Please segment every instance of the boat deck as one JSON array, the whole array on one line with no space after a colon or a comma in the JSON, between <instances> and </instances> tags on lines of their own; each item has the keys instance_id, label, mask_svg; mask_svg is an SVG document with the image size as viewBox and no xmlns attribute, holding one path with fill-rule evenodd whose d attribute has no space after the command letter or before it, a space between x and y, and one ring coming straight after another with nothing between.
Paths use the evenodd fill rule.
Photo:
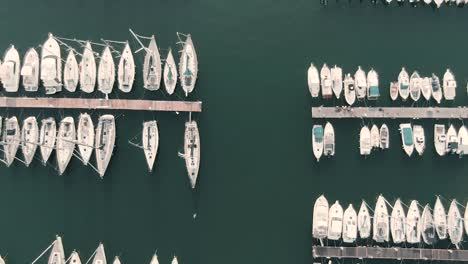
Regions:
<instances>
[{"instance_id":1,"label":"boat deck","mask_svg":"<svg viewBox=\"0 0 468 264\"><path fill-rule=\"evenodd\" d=\"M384 118L397 119L401 118L418 119L444 119L459 118L464 119L468 118L468 107L343 107L339 107L312 107L312 118L331 118L335 119L352 118Z\"/></svg>"},{"instance_id":2,"label":"boat deck","mask_svg":"<svg viewBox=\"0 0 468 264\"><path fill-rule=\"evenodd\" d=\"M95 109L118 110L160 111L183 112L202 112L202 101L163 101L153 100L107 99L85 98L57 98L45 97L41 98L17 97L0 97L0 108L48 108L71 109Z\"/></svg>"}]
</instances>

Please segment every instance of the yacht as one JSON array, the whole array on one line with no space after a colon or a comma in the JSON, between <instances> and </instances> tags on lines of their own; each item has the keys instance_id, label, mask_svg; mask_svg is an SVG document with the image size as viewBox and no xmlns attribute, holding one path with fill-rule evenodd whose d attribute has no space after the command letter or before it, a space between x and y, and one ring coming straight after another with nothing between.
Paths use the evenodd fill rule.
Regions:
<instances>
[{"instance_id":1,"label":"yacht","mask_svg":"<svg viewBox=\"0 0 468 264\"><path fill-rule=\"evenodd\" d=\"M75 56L74 51L73 49L70 49L65 63L63 76L64 82L64 88L70 92L75 92L79 81L80 72L79 71L79 66Z\"/></svg>"},{"instance_id":2,"label":"yacht","mask_svg":"<svg viewBox=\"0 0 468 264\"><path fill-rule=\"evenodd\" d=\"M314 125L312 129L312 143L313 151L314 155L317 160L317 162L319 161L323 153L323 148L324 142L323 144L324 134L324 130L322 126L323 125Z\"/></svg>"},{"instance_id":3,"label":"yacht","mask_svg":"<svg viewBox=\"0 0 468 264\"><path fill-rule=\"evenodd\" d=\"M148 121L143 123L142 141L142 145L146 159L149 171L151 172L153 168L156 157L158 151L159 141L159 135L157 123L154 119L153 121Z\"/></svg>"},{"instance_id":4,"label":"yacht","mask_svg":"<svg viewBox=\"0 0 468 264\"><path fill-rule=\"evenodd\" d=\"M24 158L24 163L28 168L33 159L37 148L39 135L39 131L36 118L33 116L26 118L23 122L21 137L21 145L22 151Z\"/></svg>"},{"instance_id":5,"label":"yacht","mask_svg":"<svg viewBox=\"0 0 468 264\"><path fill-rule=\"evenodd\" d=\"M413 132L411 125L412 124L406 123L402 123L404 124L400 124L400 130L402 141L403 148L407 155L410 156L412 155L414 149Z\"/></svg>"},{"instance_id":6,"label":"yacht","mask_svg":"<svg viewBox=\"0 0 468 264\"><path fill-rule=\"evenodd\" d=\"M152 35L150 41L148 48L146 48L146 54L144 59L143 70L143 76L144 88L149 89L147 90L154 91L160 89L161 75L161 60L159 52L154 35Z\"/></svg>"},{"instance_id":7,"label":"yacht","mask_svg":"<svg viewBox=\"0 0 468 264\"><path fill-rule=\"evenodd\" d=\"M418 206L418 202L415 200L413 200L410 205L406 219L405 231L407 240L408 243L415 244L420 242L421 232L421 230L419 224L418 224L420 220L420 212Z\"/></svg>"},{"instance_id":8,"label":"yacht","mask_svg":"<svg viewBox=\"0 0 468 264\"><path fill-rule=\"evenodd\" d=\"M196 121L192 120L185 123L184 144L184 154L183 156L185 159L187 171L192 189L196 188L196 184L199 171L201 150L200 143L200 137L198 127Z\"/></svg>"},{"instance_id":9,"label":"yacht","mask_svg":"<svg viewBox=\"0 0 468 264\"><path fill-rule=\"evenodd\" d=\"M113 153L114 146L115 142L116 133L114 116L108 114L100 117L98 123L96 130L95 137L95 146L96 150L95 152L97 168L99 174L101 178L103 178L108 166Z\"/></svg>"},{"instance_id":10,"label":"yacht","mask_svg":"<svg viewBox=\"0 0 468 264\"><path fill-rule=\"evenodd\" d=\"M413 101L418 101L421 95L422 80L419 75L417 71L414 71L411 76L410 79L409 89L410 91L410 96Z\"/></svg>"},{"instance_id":11,"label":"yacht","mask_svg":"<svg viewBox=\"0 0 468 264\"><path fill-rule=\"evenodd\" d=\"M353 243L357 238L357 214L352 204L349 204L348 208L344 211L343 218L343 232L342 236L344 244L345 243Z\"/></svg>"},{"instance_id":12,"label":"yacht","mask_svg":"<svg viewBox=\"0 0 468 264\"><path fill-rule=\"evenodd\" d=\"M40 77L45 88L45 93L49 95L50 94L54 94L62 90L62 66L60 46L51 33L49 33L48 38L42 46L41 59L40 73Z\"/></svg>"},{"instance_id":13,"label":"yacht","mask_svg":"<svg viewBox=\"0 0 468 264\"><path fill-rule=\"evenodd\" d=\"M425 149L425 136L423 127L420 125L414 125L413 128L414 142L414 146L416 150L420 156L422 155Z\"/></svg>"},{"instance_id":14,"label":"yacht","mask_svg":"<svg viewBox=\"0 0 468 264\"><path fill-rule=\"evenodd\" d=\"M457 154L462 155L468 154L468 133L466 128L463 124L459 129L458 134L458 145Z\"/></svg>"},{"instance_id":15,"label":"yacht","mask_svg":"<svg viewBox=\"0 0 468 264\"><path fill-rule=\"evenodd\" d=\"M432 74L431 81L432 92L432 96L439 105L442 99L442 91L439 79L435 74Z\"/></svg>"},{"instance_id":16,"label":"yacht","mask_svg":"<svg viewBox=\"0 0 468 264\"><path fill-rule=\"evenodd\" d=\"M90 115L86 113L80 114L77 132L77 143L79 152L81 157L82 163L87 166L94 148L95 134L93 123L92 119Z\"/></svg>"},{"instance_id":17,"label":"yacht","mask_svg":"<svg viewBox=\"0 0 468 264\"><path fill-rule=\"evenodd\" d=\"M436 151L439 155L440 156L444 156L446 152L446 144L447 140L446 136L445 125L441 124L435 124L434 129L434 143Z\"/></svg>"},{"instance_id":18,"label":"yacht","mask_svg":"<svg viewBox=\"0 0 468 264\"><path fill-rule=\"evenodd\" d=\"M196 52L193 44L192 39L190 34L188 34L184 43L184 46L180 58L179 68L180 78L180 82L183 89L186 97L193 91L197 79L198 71L198 61Z\"/></svg>"},{"instance_id":19,"label":"yacht","mask_svg":"<svg viewBox=\"0 0 468 264\"><path fill-rule=\"evenodd\" d=\"M379 132L380 140L380 148L383 149L388 149L389 147L389 130L386 124L382 124L382 125Z\"/></svg>"},{"instance_id":20,"label":"yacht","mask_svg":"<svg viewBox=\"0 0 468 264\"><path fill-rule=\"evenodd\" d=\"M17 118L15 116L5 119L5 123L4 127L2 144L3 148L4 160L7 167L11 165L15 159L16 155L20 142L20 129Z\"/></svg>"},{"instance_id":21,"label":"yacht","mask_svg":"<svg viewBox=\"0 0 468 264\"><path fill-rule=\"evenodd\" d=\"M20 70L21 68L20 63L20 59L19 54L14 45L11 45L5 53L3 62L1 66L0 76L5 92L17 92L19 88L20 74Z\"/></svg>"},{"instance_id":22,"label":"yacht","mask_svg":"<svg viewBox=\"0 0 468 264\"><path fill-rule=\"evenodd\" d=\"M331 73L329 67L326 65L328 64L324 64L320 72L322 96L324 99L328 99L332 97L332 84Z\"/></svg>"},{"instance_id":23,"label":"yacht","mask_svg":"<svg viewBox=\"0 0 468 264\"><path fill-rule=\"evenodd\" d=\"M96 81L96 77L97 73L96 64L93 50L91 45L88 40L85 44L81 62L80 63L80 87L82 91L86 93L90 93L94 91Z\"/></svg>"},{"instance_id":24,"label":"yacht","mask_svg":"<svg viewBox=\"0 0 468 264\"><path fill-rule=\"evenodd\" d=\"M324 129L324 141L323 146L324 150L323 151L324 156L334 156L335 152L335 135L333 125L332 127L331 123L327 122Z\"/></svg>"},{"instance_id":25,"label":"yacht","mask_svg":"<svg viewBox=\"0 0 468 264\"><path fill-rule=\"evenodd\" d=\"M314 238L319 239L323 239L327 237L328 231L329 206L328 202L324 195L322 195L316 199L314 206L313 215L313 221L312 234Z\"/></svg>"},{"instance_id":26,"label":"yacht","mask_svg":"<svg viewBox=\"0 0 468 264\"><path fill-rule=\"evenodd\" d=\"M132 89L135 76L135 65L133 55L130 47L127 41L121 55L118 67L118 80L119 88L122 92L129 93Z\"/></svg>"},{"instance_id":27,"label":"yacht","mask_svg":"<svg viewBox=\"0 0 468 264\"><path fill-rule=\"evenodd\" d=\"M330 208L329 212L328 223L328 233L327 235L328 239L333 240L339 240L341 237L342 231L343 215L343 211L342 207L337 200Z\"/></svg>"},{"instance_id":28,"label":"yacht","mask_svg":"<svg viewBox=\"0 0 468 264\"><path fill-rule=\"evenodd\" d=\"M61 120L59 127L58 135L56 140L57 148L56 154L58 163L58 168L59 176L63 174L69 163L73 154L75 148L76 134L75 126L73 117L68 116Z\"/></svg>"},{"instance_id":29,"label":"yacht","mask_svg":"<svg viewBox=\"0 0 468 264\"><path fill-rule=\"evenodd\" d=\"M356 96L358 100L364 100L366 96L367 90L367 82L365 72L360 68L362 67L358 66L358 69L355 74L354 78L355 82Z\"/></svg>"},{"instance_id":30,"label":"yacht","mask_svg":"<svg viewBox=\"0 0 468 264\"><path fill-rule=\"evenodd\" d=\"M389 224L389 217L388 210L387 210L385 198L381 195L380 195L377 200L376 206L374 211L373 226L373 239L377 242L382 242L389 241L389 235L390 231Z\"/></svg>"},{"instance_id":31,"label":"yacht","mask_svg":"<svg viewBox=\"0 0 468 264\"><path fill-rule=\"evenodd\" d=\"M447 69L443 77L443 93L446 100L454 100L454 99L456 95L456 90L457 84L455 80L455 78L453 74L450 70L451 69Z\"/></svg>"},{"instance_id":32,"label":"yacht","mask_svg":"<svg viewBox=\"0 0 468 264\"><path fill-rule=\"evenodd\" d=\"M371 142L371 134L369 129L367 126L363 126L361 129L360 134L360 154L363 155L370 155L372 147Z\"/></svg>"},{"instance_id":33,"label":"yacht","mask_svg":"<svg viewBox=\"0 0 468 264\"><path fill-rule=\"evenodd\" d=\"M101 55L99 63L97 76L98 80L98 90L103 93L107 96L112 92L115 80L115 64L109 46L106 46L103 51Z\"/></svg>"},{"instance_id":34,"label":"yacht","mask_svg":"<svg viewBox=\"0 0 468 264\"><path fill-rule=\"evenodd\" d=\"M407 100L409 96L409 85L410 79L409 81L409 76L405 68L403 67L398 77L398 86L400 97L401 97L403 101Z\"/></svg>"},{"instance_id":35,"label":"yacht","mask_svg":"<svg viewBox=\"0 0 468 264\"><path fill-rule=\"evenodd\" d=\"M452 125L451 124L447 132L446 139L446 146L445 146L447 154L448 153L456 153L458 149L458 135L456 130L454 126Z\"/></svg>"},{"instance_id":36,"label":"yacht","mask_svg":"<svg viewBox=\"0 0 468 264\"><path fill-rule=\"evenodd\" d=\"M56 137L56 123L54 119L54 118L49 117L41 120L41 125L39 139L40 152L42 157L42 162L44 166L46 165L52 152L55 147Z\"/></svg>"},{"instance_id":37,"label":"yacht","mask_svg":"<svg viewBox=\"0 0 468 264\"><path fill-rule=\"evenodd\" d=\"M406 228L405 230L406 218L405 213L401 203L400 199L397 199L394 205L391 216L390 221L390 226L392 237L393 242L397 244L402 243L406 241L405 234Z\"/></svg>"},{"instance_id":38,"label":"yacht","mask_svg":"<svg viewBox=\"0 0 468 264\"><path fill-rule=\"evenodd\" d=\"M377 72L373 69L372 69L368 72L367 79L367 98L370 100L377 100L380 95L379 88L379 80Z\"/></svg>"},{"instance_id":39,"label":"yacht","mask_svg":"<svg viewBox=\"0 0 468 264\"><path fill-rule=\"evenodd\" d=\"M320 81L319 74L317 68L313 65L315 64L311 63L308 70L308 86L312 97L315 98L319 96L320 88Z\"/></svg>"},{"instance_id":40,"label":"yacht","mask_svg":"<svg viewBox=\"0 0 468 264\"><path fill-rule=\"evenodd\" d=\"M434 208L434 223L438 237L442 240L447 238L447 217L445 209L439 197L437 195L437 197Z\"/></svg>"},{"instance_id":41,"label":"yacht","mask_svg":"<svg viewBox=\"0 0 468 264\"><path fill-rule=\"evenodd\" d=\"M178 76L177 71L176 65L172 53L171 49L169 49L165 64L163 73L164 75L164 80L165 88L167 92L169 95L173 94L176 87L177 79Z\"/></svg>"},{"instance_id":42,"label":"yacht","mask_svg":"<svg viewBox=\"0 0 468 264\"><path fill-rule=\"evenodd\" d=\"M463 219L461 215L457 205L457 201L454 199L451 203L449 209L447 219L448 234L450 239L453 244L457 245L461 243L463 238Z\"/></svg>"},{"instance_id":43,"label":"yacht","mask_svg":"<svg viewBox=\"0 0 468 264\"><path fill-rule=\"evenodd\" d=\"M21 74L25 91L30 92L35 92L38 90L39 82L39 56L37 52L34 48L30 48L26 53L21 71Z\"/></svg>"},{"instance_id":44,"label":"yacht","mask_svg":"<svg viewBox=\"0 0 468 264\"><path fill-rule=\"evenodd\" d=\"M420 225L421 233L423 240L426 244L431 245L435 244L437 241L436 229L434 224L434 220L432 215L430 206L426 205L424 208L420 221Z\"/></svg>"},{"instance_id":45,"label":"yacht","mask_svg":"<svg viewBox=\"0 0 468 264\"><path fill-rule=\"evenodd\" d=\"M331 70L332 88L333 92L335 95L337 99L339 99L342 91L343 89L343 78L342 69L339 67L338 67L335 65Z\"/></svg>"},{"instance_id":46,"label":"yacht","mask_svg":"<svg viewBox=\"0 0 468 264\"><path fill-rule=\"evenodd\" d=\"M361 239L365 239L369 237L370 237L371 229L371 217L368 210L366 203L362 201L358 215L358 221L357 219L358 225L358 229L360 236Z\"/></svg>"},{"instance_id":47,"label":"yacht","mask_svg":"<svg viewBox=\"0 0 468 264\"><path fill-rule=\"evenodd\" d=\"M350 105L353 105L356 99L356 93L354 84L355 84L354 80L349 73L345 76L344 83L344 93L346 102Z\"/></svg>"}]
</instances>

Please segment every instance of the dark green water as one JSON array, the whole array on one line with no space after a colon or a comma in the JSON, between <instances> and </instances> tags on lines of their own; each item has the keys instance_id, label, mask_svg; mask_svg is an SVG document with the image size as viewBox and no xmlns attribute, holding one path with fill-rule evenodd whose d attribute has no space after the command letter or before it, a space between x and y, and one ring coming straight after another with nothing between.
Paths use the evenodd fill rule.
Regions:
<instances>
[{"instance_id":1,"label":"dark green water","mask_svg":"<svg viewBox=\"0 0 468 264\"><path fill-rule=\"evenodd\" d=\"M326 8L316 0L280 1L218 1L214 0L100 1L4 1L0 10L0 44L6 49L11 42L24 54L28 47L42 43L50 31L60 36L96 40L103 38L119 40L129 39L128 27L144 35L155 34L160 48L175 47L177 31L191 33L198 53L200 70L196 91L190 98L203 100L203 114L194 115L200 126L202 158L197 191L190 190L183 160L176 156L182 149L185 114L163 113L113 112L117 117L117 146L105 179L101 181L94 172L73 158L66 175L59 177L52 167L43 167L36 160L29 169L17 162L10 168L0 167L0 209L0 251L12 263L29 263L51 242L56 233L62 234L66 252L77 249L85 261L100 241L104 242L109 260L120 254L123 263L147 263L157 248L161 263L168 263L175 253L181 263L311 263L311 220L313 201L323 192L330 200L339 199L344 205L365 198L372 204L380 192L392 201L400 195L404 201L417 198L422 203L434 201L434 193L456 198L465 203L466 160L453 157L437 158L431 143L422 158L407 158L402 151L396 121L387 122L391 130L391 149L364 160L358 155L358 136L361 120L333 121L337 137L337 152L335 158L315 163L311 149L311 129L314 122L326 122L311 119L310 106L324 103L311 100L306 84L306 71L310 62L342 65L345 72L355 70L359 64L367 70L372 66L379 72L384 96L378 105L388 105L387 84L396 78L401 66L427 74L434 71L441 75L448 65L452 68L460 84L455 105L466 104L465 84L468 71L466 58L468 10L450 7L438 10L422 7L372 5L355 1L331 1ZM140 132L142 120L158 119L160 131L160 145L156 168L152 174L147 173L143 152L128 145L127 140ZM78 117L79 111L9 110L4 115L18 115L23 119L28 115L60 117L66 115ZM114 97L168 99L160 92L150 94L142 89L140 66L132 95L117 93ZM432 142L432 121L423 121L428 141ZM136 62L142 64L142 55L136 55ZM95 111L94 120L105 111ZM199 213L195 221L191 216L194 212ZM64 91L60 96L74 96Z\"/></svg>"}]
</instances>

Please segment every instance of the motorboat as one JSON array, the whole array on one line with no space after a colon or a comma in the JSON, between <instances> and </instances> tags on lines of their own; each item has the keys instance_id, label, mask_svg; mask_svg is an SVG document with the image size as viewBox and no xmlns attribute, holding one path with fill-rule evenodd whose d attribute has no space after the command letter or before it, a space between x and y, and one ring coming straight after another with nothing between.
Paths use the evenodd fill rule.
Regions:
<instances>
[{"instance_id":1,"label":"motorboat","mask_svg":"<svg viewBox=\"0 0 468 264\"><path fill-rule=\"evenodd\" d=\"M434 74L432 74L431 81L432 92L432 96L437 103L440 104L442 97L443 96L441 87L439 77Z\"/></svg>"},{"instance_id":2,"label":"motorboat","mask_svg":"<svg viewBox=\"0 0 468 264\"><path fill-rule=\"evenodd\" d=\"M319 74L317 68L313 65L315 64L311 63L308 70L308 86L312 97L315 98L319 96L320 88L320 79Z\"/></svg>"},{"instance_id":3,"label":"motorboat","mask_svg":"<svg viewBox=\"0 0 468 264\"><path fill-rule=\"evenodd\" d=\"M410 81L409 76L405 68L403 67L398 77L398 86L400 97L401 97L403 101L407 100L409 96L409 85Z\"/></svg>"},{"instance_id":4,"label":"motorboat","mask_svg":"<svg viewBox=\"0 0 468 264\"><path fill-rule=\"evenodd\" d=\"M422 80L418 72L416 71L414 71L411 76L410 79L409 89L410 91L410 96L413 101L418 101L421 95L422 81Z\"/></svg>"},{"instance_id":5,"label":"motorboat","mask_svg":"<svg viewBox=\"0 0 468 264\"><path fill-rule=\"evenodd\" d=\"M391 82L390 85L390 97L392 101L396 101L397 97L398 99L399 91L399 87L397 82Z\"/></svg>"},{"instance_id":6,"label":"motorboat","mask_svg":"<svg viewBox=\"0 0 468 264\"><path fill-rule=\"evenodd\" d=\"M356 99L355 83L353 78L352 78L350 74L346 74L344 81L344 94L346 102L350 105L353 105Z\"/></svg>"},{"instance_id":7,"label":"motorboat","mask_svg":"<svg viewBox=\"0 0 468 264\"><path fill-rule=\"evenodd\" d=\"M427 77L423 77L422 80L421 92L424 98L428 101L431 99L432 91L432 85L431 78Z\"/></svg>"},{"instance_id":8,"label":"motorboat","mask_svg":"<svg viewBox=\"0 0 468 264\"><path fill-rule=\"evenodd\" d=\"M414 147L420 156L422 155L425 149L425 139L424 128L420 125L414 125L413 127L414 143Z\"/></svg>"},{"instance_id":9,"label":"motorboat","mask_svg":"<svg viewBox=\"0 0 468 264\"><path fill-rule=\"evenodd\" d=\"M342 69L339 67L338 67L335 65L331 70L332 88L333 92L335 95L337 99L339 99L342 91L343 89L343 78Z\"/></svg>"},{"instance_id":10,"label":"motorboat","mask_svg":"<svg viewBox=\"0 0 468 264\"><path fill-rule=\"evenodd\" d=\"M21 68L20 63L20 59L19 54L14 45L12 45L6 50L1 68L0 75L3 86L6 92L17 92L19 88L20 76L20 70Z\"/></svg>"},{"instance_id":11,"label":"motorboat","mask_svg":"<svg viewBox=\"0 0 468 264\"><path fill-rule=\"evenodd\" d=\"M332 91L332 84L331 73L329 67L328 68L327 64L324 64L320 72L321 86L322 96L324 99L328 99L332 97L333 92Z\"/></svg>"},{"instance_id":12,"label":"motorboat","mask_svg":"<svg viewBox=\"0 0 468 264\"><path fill-rule=\"evenodd\" d=\"M323 151L323 155L328 157L330 156L334 156L335 152L335 135L333 125L332 127L331 123L327 122L324 129Z\"/></svg>"},{"instance_id":13,"label":"motorboat","mask_svg":"<svg viewBox=\"0 0 468 264\"><path fill-rule=\"evenodd\" d=\"M361 129L360 134L360 154L363 155L370 155L372 147L371 142L371 134L369 129L367 126L363 126Z\"/></svg>"},{"instance_id":14,"label":"motorboat","mask_svg":"<svg viewBox=\"0 0 468 264\"><path fill-rule=\"evenodd\" d=\"M339 240L341 237L342 231L343 215L343 211L342 207L337 200L330 208L329 212L328 223L328 230L327 235L328 239L333 240Z\"/></svg>"},{"instance_id":15,"label":"motorboat","mask_svg":"<svg viewBox=\"0 0 468 264\"><path fill-rule=\"evenodd\" d=\"M447 140L446 136L445 125L441 124L435 124L434 127L434 143L436 151L439 155L440 156L444 156L446 152L446 144Z\"/></svg>"},{"instance_id":16,"label":"motorboat","mask_svg":"<svg viewBox=\"0 0 468 264\"><path fill-rule=\"evenodd\" d=\"M454 99L456 95L456 90L457 84L454 76L450 69L447 69L443 77L443 90L444 98L447 100L454 100Z\"/></svg>"},{"instance_id":17,"label":"motorboat","mask_svg":"<svg viewBox=\"0 0 468 264\"><path fill-rule=\"evenodd\" d=\"M410 156L412 155L414 148L413 132L411 124L407 123L404 123L400 124L400 130L402 141L403 148L407 155Z\"/></svg>"},{"instance_id":18,"label":"motorboat","mask_svg":"<svg viewBox=\"0 0 468 264\"><path fill-rule=\"evenodd\" d=\"M353 243L357 238L357 214L352 204L349 204L348 208L344 211L343 218L343 231L342 236L344 244L345 243Z\"/></svg>"},{"instance_id":19,"label":"motorboat","mask_svg":"<svg viewBox=\"0 0 468 264\"><path fill-rule=\"evenodd\" d=\"M456 130L454 126L452 125L451 124L447 132L446 139L446 152L449 153L456 153L458 149L458 135Z\"/></svg>"},{"instance_id":20,"label":"motorboat","mask_svg":"<svg viewBox=\"0 0 468 264\"><path fill-rule=\"evenodd\" d=\"M371 144L372 148L379 148L380 146L380 132L378 127L374 124L375 125L372 125L370 132L371 140Z\"/></svg>"},{"instance_id":21,"label":"motorboat","mask_svg":"<svg viewBox=\"0 0 468 264\"><path fill-rule=\"evenodd\" d=\"M368 72L367 79L367 96L368 100L376 100L378 99L380 95L379 86L379 80L377 72L373 69L372 69Z\"/></svg>"},{"instance_id":22,"label":"motorboat","mask_svg":"<svg viewBox=\"0 0 468 264\"><path fill-rule=\"evenodd\" d=\"M317 162L319 161L323 153L324 141L323 143L324 137L324 130L322 126L323 125L314 125L312 129L312 143L313 151L314 155L317 160Z\"/></svg>"},{"instance_id":23,"label":"motorboat","mask_svg":"<svg viewBox=\"0 0 468 264\"><path fill-rule=\"evenodd\" d=\"M382 125L379 132L380 142L380 148L383 149L388 149L389 147L389 130L386 124L382 124Z\"/></svg>"},{"instance_id":24,"label":"motorboat","mask_svg":"<svg viewBox=\"0 0 468 264\"><path fill-rule=\"evenodd\" d=\"M356 97L360 101L365 99L367 91L367 81L365 73L361 68L362 67L358 66L358 69L355 74L354 79L355 81Z\"/></svg>"},{"instance_id":25,"label":"motorboat","mask_svg":"<svg viewBox=\"0 0 468 264\"><path fill-rule=\"evenodd\" d=\"M312 234L314 238L319 239L323 239L327 237L328 231L329 204L327 200L324 195L322 195L316 199L314 206L313 215L313 221Z\"/></svg>"},{"instance_id":26,"label":"motorboat","mask_svg":"<svg viewBox=\"0 0 468 264\"><path fill-rule=\"evenodd\" d=\"M34 48L30 48L26 53L21 70L21 74L24 88L26 92L35 92L38 90L39 82L39 55Z\"/></svg>"}]
</instances>

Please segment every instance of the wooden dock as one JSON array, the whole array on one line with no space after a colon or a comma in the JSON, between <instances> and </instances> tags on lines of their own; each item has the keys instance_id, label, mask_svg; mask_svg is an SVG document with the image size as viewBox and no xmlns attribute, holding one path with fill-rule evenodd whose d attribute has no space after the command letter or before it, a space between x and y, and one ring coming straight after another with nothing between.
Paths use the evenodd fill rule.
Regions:
<instances>
[{"instance_id":1,"label":"wooden dock","mask_svg":"<svg viewBox=\"0 0 468 264\"><path fill-rule=\"evenodd\" d=\"M202 101L197 101L192 102L186 101L168 101L146 100L108 99L86 98L60 98L40 97L36 98L24 97L0 97L0 108L47 108L70 109L89 109L112 110L126 110L149 111L189 112L202 112Z\"/></svg>"},{"instance_id":2,"label":"wooden dock","mask_svg":"<svg viewBox=\"0 0 468 264\"><path fill-rule=\"evenodd\" d=\"M397 119L401 118L412 119L446 119L457 118L468 119L468 107L343 107L339 107L312 107L312 118L331 118L335 119L352 118L384 118Z\"/></svg>"},{"instance_id":3,"label":"wooden dock","mask_svg":"<svg viewBox=\"0 0 468 264\"><path fill-rule=\"evenodd\" d=\"M416 260L439 261L468 261L468 250L435 249L408 248L394 247L390 248L372 247L338 247L314 246L312 252L314 258L330 258L349 259L347 258L356 259L384 259L407 260Z\"/></svg>"}]
</instances>

